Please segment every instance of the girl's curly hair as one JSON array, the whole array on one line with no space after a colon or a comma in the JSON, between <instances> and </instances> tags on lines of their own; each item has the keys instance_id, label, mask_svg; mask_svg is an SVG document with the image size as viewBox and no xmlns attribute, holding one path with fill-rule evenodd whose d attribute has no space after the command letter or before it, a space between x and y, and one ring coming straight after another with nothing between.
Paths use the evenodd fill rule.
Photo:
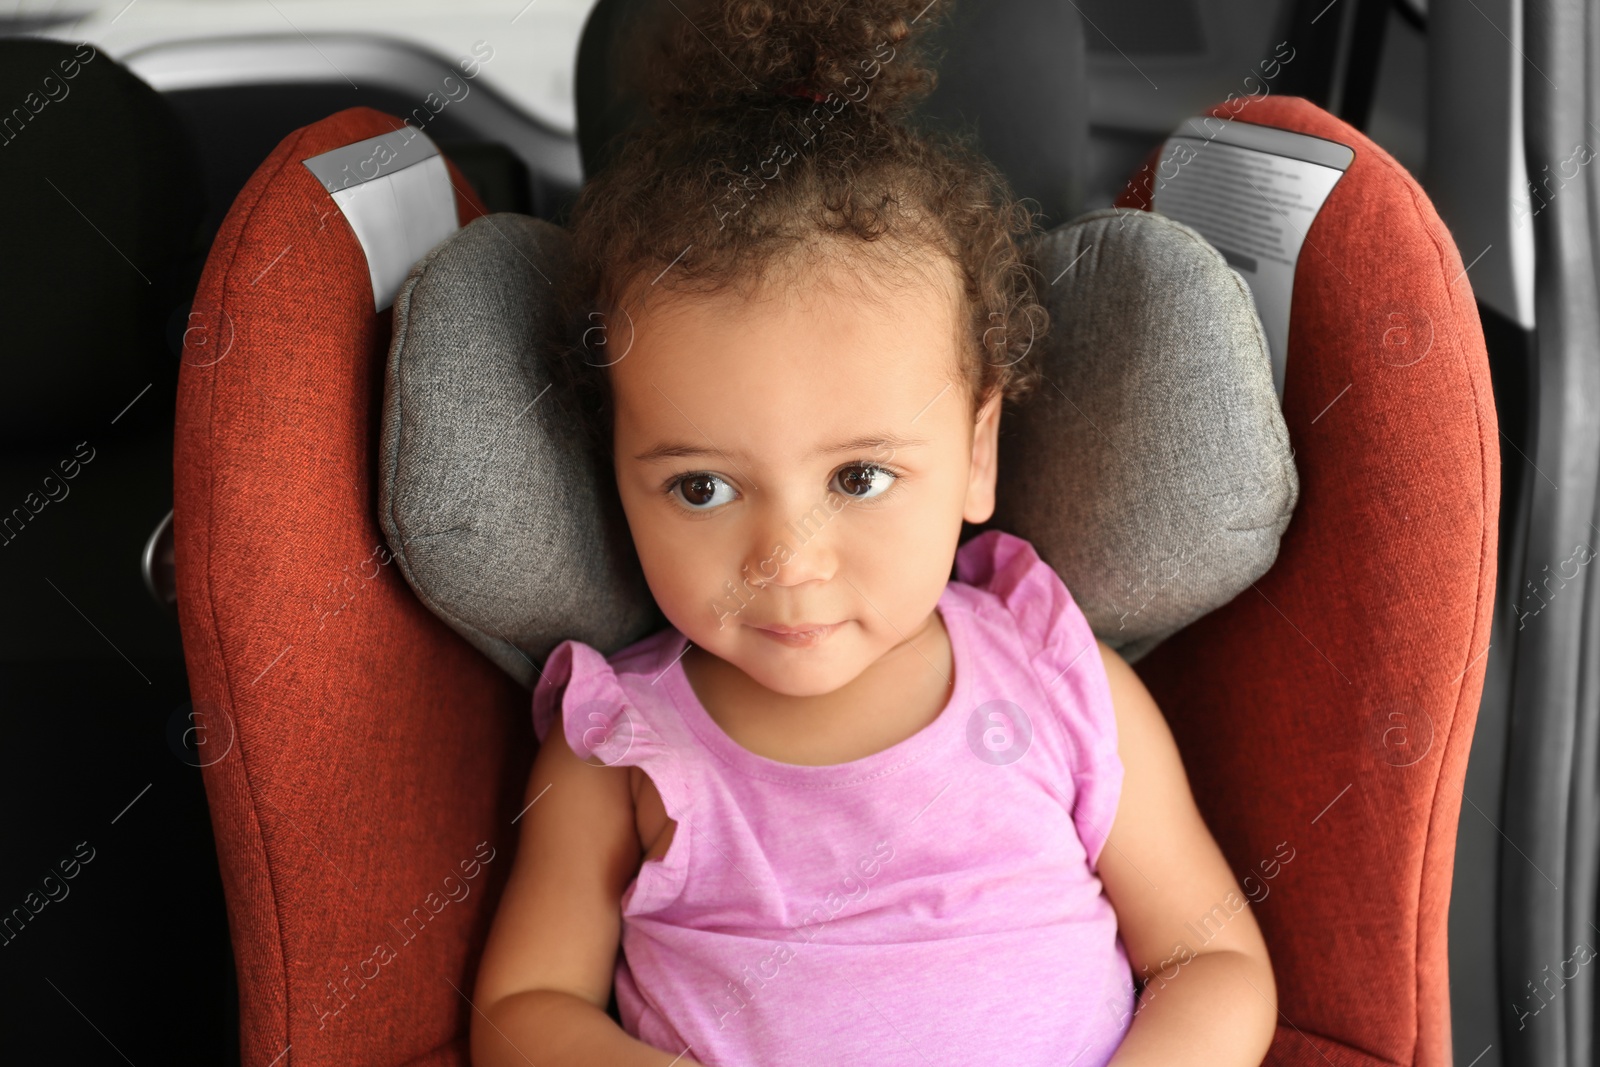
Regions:
<instances>
[{"instance_id":1,"label":"girl's curly hair","mask_svg":"<svg viewBox=\"0 0 1600 1067\"><path fill-rule=\"evenodd\" d=\"M995 392L1014 402L1032 391L1041 375L1029 352L1050 327L1049 315L1037 299L1021 241L1034 232L1035 213L1015 198L997 167L962 138L920 129L904 116L937 82L924 39L952 0L671 0L658 7L657 25L641 27L625 69L654 122L619 136L611 161L583 187L570 216L572 262L558 286L556 379L579 404L580 423L598 454L611 458L612 406L606 367L624 355L632 336L624 309L652 283L675 292L747 291L778 266L842 237L944 254L962 281L966 317L961 365L974 415Z\"/></svg>"}]
</instances>

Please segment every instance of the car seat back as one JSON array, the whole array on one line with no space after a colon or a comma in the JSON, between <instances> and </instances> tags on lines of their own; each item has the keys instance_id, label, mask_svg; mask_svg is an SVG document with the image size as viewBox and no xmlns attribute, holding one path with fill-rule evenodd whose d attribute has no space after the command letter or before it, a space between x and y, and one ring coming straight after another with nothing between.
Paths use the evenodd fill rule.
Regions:
<instances>
[{"instance_id":1,"label":"car seat back","mask_svg":"<svg viewBox=\"0 0 1600 1067\"><path fill-rule=\"evenodd\" d=\"M233 738L230 752L204 767L238 967L243 1063L465 1063L472 973L510 860L506 849L532 749L526 694L419 604L393 567L376 519L375 454L391 313L383 292L439 232L484 211L453 165L439 161L420 132L408 147L400 119L355 107L291 134L261 165L227 215L201 280L186 341L178 391L175 528L180 617L195 706ZM375 233L361 214L370 200L380 209Z\"/></svg>"},{"instance_id":2,"label":"car seat back","mask_svg":"<svg viewBox=\"0 0 1600 1067\"><path fill-rule=\"evenodd\" d=\"M1249 591L1170 638L1137 666L1173 729L1201 811L1254 904L1276 971L1281 1022L1266 1063L1402 1064L1447 1067L1451 1060L1447 919L1462 787L1483 683L1496 577L1500 468L1496 414L1483 335L1469 280L1454 242L1418 184L1388 153L1352 127L1301 98L1265 97L1211 112L1217 119L1264 125L1326 139L1354 149L1354 158L1305 235L1293 281L1283 407L1300 479L1300 499L1273 568ZM1147 208L1162 170L1145 166L1118 203ZM1263 225L1285 225L1263 189L1259 211Z\"/></svg>"}]
</instances>

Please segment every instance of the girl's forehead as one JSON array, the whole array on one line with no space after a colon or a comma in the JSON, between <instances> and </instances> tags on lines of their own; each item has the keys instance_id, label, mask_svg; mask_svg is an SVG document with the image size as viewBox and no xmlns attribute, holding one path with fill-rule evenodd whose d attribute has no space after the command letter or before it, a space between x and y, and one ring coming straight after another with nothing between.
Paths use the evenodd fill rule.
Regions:
<instances>
[{"instance_id":1,"label":"girl's forehead","mask_svg":"<svg viewBox=\"0 0 1600 1067\"><path fill-rule=\"evenodd\" d=\"M971 415L950 325L931 308L894 320L874 315L852 326L820 324L816 313L765 322L707 315L703 332L679 331L670 343L650 337L647 327L634 354L612 368L616 441L629 455L743 454L752 468L793 459L808 462L842 442L855 442L861 451L875 451L861 442L879 439L890 451L913 438L955 440Z\"/></svg>"},{"instance_id":2,"label":"girl's forehead","mask_svg":"<svg viewBox=\"0 0 1600 1067\"><path fill-rule=\"evenodd\" d=\"M754 295L668 293L634 322L638 329L628 355L610 368L616 442L630 456L669 453L682 457L696 450L746 454L756 466L817 453L840 443L872 437L955 438L969 417L959 340L964 320L949 289L934 283L894 286L802 285Z\"/></svg>"},{"instance_id":3,"label":"girl's forehead","mask_svg":"<svg viewBox=\"0 0 1600 1067\"><path fill-rule=\"evenodd\" d=\"M904 271L870 276L837 268L811 277L797 271L770 278L761 287L726 287L710 293L655 288L627 312L627 355L610 367L613 388L622 396L635 389L665 389L669 383L705 390L715 380L744 387L829 374L863 382L912 385L959 375L966 323L961 290L950 272Z\"/></svg>"}]
</instances>

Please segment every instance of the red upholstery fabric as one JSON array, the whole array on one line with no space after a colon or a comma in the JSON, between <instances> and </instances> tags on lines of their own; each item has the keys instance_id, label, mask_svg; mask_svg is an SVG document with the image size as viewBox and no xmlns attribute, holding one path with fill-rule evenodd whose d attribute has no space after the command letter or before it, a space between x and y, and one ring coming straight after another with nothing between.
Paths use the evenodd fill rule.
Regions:
<instances>
[{"instance_id":1,"label":"red upholstery fabric","mask_svg":"<svg viewBox=\"0 0 1600 1067\"><path fill-rule=\"evenodd\" d=\"M402 126L400 119L357 107L293 133L264 162L235 202L212 249L195 301L180 374L175 449L175 535L181 630L195 706L210 716L208 741L227 754L203 769L222 869L240 988L243 1061L246 1065L467 1064L468 1002L477 961L507 868L533 744L526 693L421 605L392 564L376 518L376 450L391 313L374 314L365 255L336 205L301 160ZM483 205L452 166L461 222L483 213Z\"/></svg>"},{"instance_id":2,"label":"red upholstery fabric","mask_svg":"<svg viewBox=\"0 0 1600 1067\"><path fill-rule=\"evenodd\" d=\"M1280 841L1296 850L1254 910L1268 941L1277 977L1281 1025L1266 1063L1446 1066L1451 1062L1446 930L1461 789L1483 682L1495 584L1500 476L1497 422L1482 332L1469 280L1450 235L1413 178L1370 139L1303 99L1270 97L1247 102L1234 119L1298 131L1350 145L1356 157L1308 232L1295 276L1283 408L1300 477L1300 501L1273 568L1251 589L1166 642L1137 666L1174 731L1203 814L1241 880L1271 858ZM1154 168L1146 167L1118 203L1146 207Z\"/></svg>"}]
</instances>

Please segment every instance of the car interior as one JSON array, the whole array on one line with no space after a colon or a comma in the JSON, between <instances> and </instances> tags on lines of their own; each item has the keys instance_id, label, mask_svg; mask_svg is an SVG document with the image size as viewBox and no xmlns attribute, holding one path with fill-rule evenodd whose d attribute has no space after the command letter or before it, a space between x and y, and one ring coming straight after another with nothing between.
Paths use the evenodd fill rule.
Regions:
<instances>
[{"instance_id":1,"label":"car interior","mask_svg":"<svg viewBox=\"0 0 1600 1067\"><path fill-rule=\"evenodd\" d=\"M22 1L0 17L0 183L6 222L0 539L8 611L0 653L12 843L0 881L8 1062L467 1065L473 976L511 860L535 743L528 708L544 656L565 636L614 652L661 625L614 513L592 499L590 461L550 437L523 441L541 480L497 483L502 505L521 517L555 484L586 503L542 541L478 499L451 513L453 480L495 458L486 434L448 441L445 400L517 407L543 380L514 297L497 301L471 349L426 326L476 315L469 290L520 292L563 264L558 235L582 187L647 115L619 78L626 35L662 12L657 0L550 0L476 4L206 0ZM945 58L916 122L971 137L1061 240L1058 281L1079 261L1074 225L1133 248L1154 213L1192 227L1253 296L1264 378L1210 358L1211 404L1264 405L1294 457L1263 518L1240 524L1191 492L1192 466L1154 501L1125 501L1144 540L1094 555L1067 514L1068 489L1004 472L995 526L1031 537L1075 591L1138 555L1116 582L1174 596L1167 513L1223 531L1197 558L1223 576L1128 651L1171 726L1199 806L1235 872L1273 880L1252 903L1273 956L1280 1015L1266 1064L1570 1067L1597 1063L1593 958L1600 849L1600 607L1585 570L1600 532L1600 184L1594 176L1600 12L1579 0L1065 0L961 0L934 40ZM1047 394L1010 456L1096 448L1127 407ZM590 565L563 599L544 585L561 551ZM1154 415L1121 429L1171 454L1185 450ZM1121 382L1109 345L1085 333L1071 352ZM1072 301L1114 300L1109 274L1073 277ZM483 877L437 905L442 876L471 866ZM395 966L371 963L378 937L404 940ZM1133 335L1165 313L1153 300L1130 309ZM1139 411L1173 411L1171 395L1145 397ZM1280 841L1298 857L1263 874ZM493 585L547 591L497 600Z\"/></svg>"}]
</instances>

